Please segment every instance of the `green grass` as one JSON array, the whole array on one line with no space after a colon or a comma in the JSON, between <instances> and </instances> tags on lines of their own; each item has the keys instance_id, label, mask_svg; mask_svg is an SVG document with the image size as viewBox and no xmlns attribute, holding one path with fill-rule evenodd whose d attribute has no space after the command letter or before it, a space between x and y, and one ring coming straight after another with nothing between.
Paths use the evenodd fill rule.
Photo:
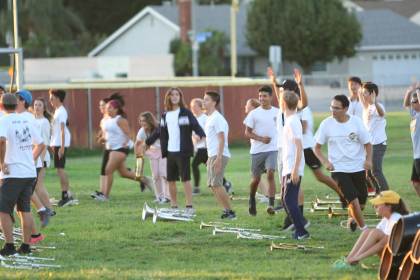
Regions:
<instances>
[{"instance_id":1,"label":"green grass","mask_svg":"<svg viewBox=\"0 0 420 280\"><path fill-rule=\"evenodd\" d=\"M63 265L62 269L31 271L17 271L0 268L0 279L221 279L375 279L377 271L358 268L350 272L338 272L331 269L331 265L335 260L349 251L359 233L351 233L339 227L340 218L330 219L307 212L306 216L311 220L312 225L309 230L313 238L303 244L325 245L325 250L303 251L269 251L269 241L238 240L232 235L211 236L210 230L199 230L199 221L217 221L221 211L208 189L202 187L202 195L193 198L197 212L197 220L193 223L171 222L159 222L154 226L150 220L141 223L140 214L144 201L150 201L154 198L150 192L140 193L137 184L120 178L115 179L111 200L107 203L100 203L92 200L88 195L98 187L99 154L69 158L68 167L72 189L80 201L80 205L57 210L57 215L43 232L47 237L43 244L57 246L57 250L42 251L35 255L56 257L57 263ZM392 188L398 191L408 203L412 210L420 210L418 200L409 182L412 158L408 115L403 113L389 113L388 118L388 128L389 144L384 164L385 174ZM278 230L285 213L271 217L267 215L263 204L258 205L258 215L255 219L247 214L247 201L234 201L233 206L239 217L235 223L263 229L264 233L283 235ZM227 168L227 177L233 181L236 194L246 196L250 177L248 148L234 147L232 151L233 156ZM321 197L331 193L328 188L315 181L310 171L306 169L303 184L306 200L311 201L316 195ZM59 198L59 184L53 170L48 170L47 185L52 197ZM379 264L379 258L372 257L365 261L369 264ZM180 187L179 203L183 206L183 195ZM128 164L135 164L132 156L128 159ZM316 119L317 125L322 115L317 115ZM203 171L202 186L205 179L204 168ZM368 206L367 212L373 212L372 208Z\"/></svg>"}]
</instances>

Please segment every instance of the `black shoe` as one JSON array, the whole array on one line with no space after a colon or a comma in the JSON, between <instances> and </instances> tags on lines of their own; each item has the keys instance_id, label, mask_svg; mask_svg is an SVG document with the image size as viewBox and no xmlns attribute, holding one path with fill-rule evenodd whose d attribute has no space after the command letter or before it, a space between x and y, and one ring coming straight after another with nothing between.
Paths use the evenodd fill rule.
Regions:
<instances>
[{"instance_id":1,"label":"black shoe","mask_svg":"<svg viewBox=\"0 0 420 280\"><path fill-rule=\"evenodd\" d=\"M236 219L236 215L234 211L231 210L227 211L226 210L224 211L223 212L221 216L221 219L227 219L232 220Z\"/></svg>"},{"instance_id":2,"label":"black shoe","mask_svg":"<svg viewBox=\"0 0 420 280\"><path fill-rule=\"evenodd\" d=\"M255 197L250 197L249 202L249 214L252 216L256 216L257 214L256 206L256 202Z\"/></svg>"},{"instance_id":3,"label":"black shoe","mask_svg":"<svg viewBox=\"0 0 420 280\"><path fill-rule=\"evenodd\" d=\"M30 246L26 244L22 244L18 250L17 251L18 254L22 255L26 254L30 254L31 252Z\"/></svg>"},{"instance_id":4,"label":"black shoe","mask_svg":"<svg viewBox=\"0 0 420 280\"><path fill-rule=\"evenodd\" d=\"M3 248L0 251L0 255L5 257L8 256L15 255L17 252L13 244L13 246L8 246L6 243Z\"/></svg>"},{"instance_id":5,"label":"black shoe","mask_svg":"<svg viewBox=\"0 0 420 280\"><path fill-rule=\"evenodd\" d=\"M40 216L41 226L42 228L46 227L49 223L50 217L51 217L48 212L47 210L43 210L38 212L39 218Z\"/></svg>"},{"instance_id":6,"label":"black shoe","mask_svg":"<svg viewBox=\"0 0 420 280\"><path fill-rule=\"evenodd\" d=\"M140 188L141 192L144 192L146 188L146 186L141 180L140 183Z\"/></svg>"},{"instance_id":7,"label":"black shoe","mask_svg":"<svg viewBox=\"0 0 420 280\"><path fill-rule=\"evenodd\" d=\"M72 204L73 200L74 199L70 196L63 198L58 202L58 207L64 207L69 205Z\"/></svg>"},{"instance_id":8,"label":"black shoe","mask_svg":"<svg viewBox=\"0 0 420 280\"><path fill-rule=\"evenodd\" d=\"M268 211L266 212L270 215L275 215L275 211L273 206L268 206L266 211Z\"/></svg>"},{"instance_id":9,"label":"black shoe","mask_svg":"<svg viewBox=\"0 0 420 280\"><path fill-rule=\"evenodd\" d=\"M351 220L349 224L349 229L350 227L351 232L355 232L357 228L357 224L356 221L352 220Z\"/></svg>"},{"instance_id":10,"label":"black shoe","mask_svg":"<svg viewBox=\"0 0 420 280\"><path fill-rule=\"evenodd\" d=\"M56 212L54 210L47 208L46 209L46 210L49 216L52 217L56 215Z\"/></svg>"},{"instance_id":11,"label":"black shoe","mask_svg":"<svg viewBox=\"0 0 420 280\"><path fill-rule=\"evenodd\" d=\"M226 180L224 184L223 184L226 191L226 193L229 193L227 194L231 193L233 189L232 184L230 181Z\"/></svg>"},{"instance_id":12,"label":"black shoe","mask_svg":"<svg viewBox=\"0 0 420 280\"><path fill-rule=\"evenodd\" d=\"M294 225L292 221L291 220L288 215L286 215L282 228L283 231L287 231L292 230L294 229Z\"/></svg>"}]
</instances>

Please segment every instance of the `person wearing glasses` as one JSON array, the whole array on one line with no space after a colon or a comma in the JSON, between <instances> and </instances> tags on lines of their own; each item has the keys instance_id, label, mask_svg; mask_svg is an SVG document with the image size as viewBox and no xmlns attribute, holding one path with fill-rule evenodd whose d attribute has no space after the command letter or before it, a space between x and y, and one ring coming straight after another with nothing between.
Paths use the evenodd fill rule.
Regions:
<instances>
[{"instance_id":1,"label":"person wearing glasses","mask_svg":"<svg viewBox=\"0 0 420 280\"><path fill-rule=\"evenodd\" d=\"M404 100L404 107L408 108L410 112L411 119L410 128L413 146L413 162L412 173L411 178L412 184L418 196L420 196L420 105L419 101L420 91L420 82L416 86L412 86L407 89Z\"/></svg>"},{"instance_id":2,"label":"person wearing glasses","mask_svg":"<svg viewBox=\"0 0 420 280\"><path fill-rule=\"evenodd\" d=\"M316 141L314 152L326 169L332 172L332 178L336 181L348 203L349 226L352 231L355 231L358 225L361 230L367 229L363 216L362 211L367 199L367 190L365 176L365 170L370 170L372 166L372 146L370 142L370 136L359 117L348 115L349 101L345 95L336 95L331 102L330 108L333 115L322 121L317 132ZM321 148L326 143L328 147L328 158L324 157Z\"/></svg>"}]
</instances>

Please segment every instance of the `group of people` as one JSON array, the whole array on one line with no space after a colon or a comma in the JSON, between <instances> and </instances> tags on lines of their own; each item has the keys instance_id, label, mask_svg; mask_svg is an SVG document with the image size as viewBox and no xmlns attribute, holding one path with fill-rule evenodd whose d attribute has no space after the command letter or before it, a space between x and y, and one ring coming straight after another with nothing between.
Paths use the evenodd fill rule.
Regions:
<instances>
[{"instance_id":1,"label":"group of people","mask_svg":"<svg viewBox=\"0 0 420 280\"><path fill-rule=\"evenodd\" d=\"M0 178L1 182L0 191L0 222L5 241L4 247L0 251L0 255L5 256L12 255L16 253L27 254L31 252L30 245L36 244L45 238L36 227L31 211L31 201L36 209L41 221L41 227L47 226L51 217L56 214L51 203L48 192L44 184L45 170L50 164L50 153L53 153L54 165L60 178L62 193L62 197L58 204L59 208L71 203L73 199L69 191L69 182L65 170L66 150L70 143L67 112L63 106L65 92L61 90L49 90L49 100L55 111L53 116L48 112L46 101L42 98L37 98L33 100L31 92L24 90L20 90L13 94L7 93L4 88L0 88ZM21 222L23 233L23 241L20 247L16 250L13 238L14 211L15 207Z\"/></svg>"},{"instance_id":2,"label":"group of people","mask_svg":"<svg viewBox=\"0 0 420 280\"><path fill-rule=\"evenodd\" d=\"M267 213L271 215L283 207L286 213L282 230L293 230L293 238L300 240L308 239L310 222L303 215L304 196L301 186L305 162L318 180L336 192L344 207L348 205L349 227L354 232L358 227L363 233L343 263L353 264L368 255L377 253L384 240L390 233L389 229L396 220L396 212L402 215L409 212L398 194L391 190L381 168L387 144L385 107L378 100L379 91L378 86L371 82L362 83L359 77L349 77L348 82L349 95L335 95L330 104L331 116L322 121L316 133L313 133L313 119L300 71L294 70L294 80L286 80L278 85L273 70L268 70L271 84L258 89L258 99L249 99L246 105L245 136L250 139L251 177L249 196L249 215L257 216L256 194L259 187L268 198ZM90 196L99 201L109 200L113 179L113 172L118 171L122 177L137 181L142 191L147 187L154 191L156 203L170 203L171 208L178 208L176 182L181 180L185 193L185 207L187 212L194 213L193 194L200 194L200 179L199 164L205 164L207 169L207 184L222 209L221 219L236 219L236 214L232 207L228 194L232 184L225 179L224 173L231 156L228 145L229 124L217 109L220 102L220 94L215 91L206 91L202 99L197 97L191 101L190 110L186 107L182 90L178 88L169 88L164 97L164 111L159 122L151 112L142 112L139 117L140 128L134 142L130 138L131 133L124 109L124 98L117 93L100 101L99 107L102 115L97 141L104 145L99 188ZM12 225L13 209L16 204L24 232L24 242L19 250L24 253L30 251L29 246L40 234L36 231L30 211L30 199L34 203L45 225L54 214L43 181L49 158L48 149L53 153L55 167L60 178L63 195L57 206L66 206L72 202L67 174L64 170L66 150L70 143L67 113L63 105L65 92L61 90L50 90L50 103L56 109L52 118L46 109L45 101L37 98L33 105L34 116L26 110L32 105L32 97L29 91L20 91L15 94L3 94L1 101L5 116L0 117L0 164L2 180L0 191L0 214L2 229L6 238L5 246L0 253L5 255L14 252ZM408 88L403 104L410 109L414 160L411 179L416 192L420 196L420 106L419 100L420 86ZM363 210L367 201L369 187L373 189L379 196L372 201L379 215L384 218L375 230L368 229L363 218ZM149 158L152 174L152 180L144 176L138 176L124 163L132 147L136 156ZM276 190L275 171L281 182L281 202L276 206L275 198ZM322 165L331 173L331 177L323 174ZM328 156L323 155L322 145L327 145ZM280 108L272 106L276 97ZM193 171L194 187L191 183L191 166ZM266 175L266 185L261 178Z\"/></svg>"}]
</instances>

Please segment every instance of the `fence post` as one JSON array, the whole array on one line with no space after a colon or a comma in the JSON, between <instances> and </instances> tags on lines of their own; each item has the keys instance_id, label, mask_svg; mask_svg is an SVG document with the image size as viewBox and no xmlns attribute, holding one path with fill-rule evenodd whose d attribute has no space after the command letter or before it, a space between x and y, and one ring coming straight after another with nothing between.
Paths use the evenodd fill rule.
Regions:
<instances>
[{"instance_id":1,"label":"fence post","mask_svg":"<svg viewBox=\"0 0 420 280\"><path fill-rule=\"evenodd\" d=\"M88 116L88 146L91 151L93 148L93 133L92 114L92 101L91 92L91 88L88 88L87 92L87 96Z\"/></svg>"},{"instance_id":2,"label":"fence post","mask_svg":"<svg viewBox=\"0 0 420 280\"><path fill-rule=\"evenodd\" d=\"M155 99L156 103L155 101L156 107L156 114L159 121L160 119L161 114L160 109L160 89L159 87L155 87Z\"/></svg>"},{"instance_id":3,"label":"fence post","mask_svg":"<svg viewBox=\"0 0 420 280\"><path fill-rule=\"evenodd\" d=\"M224 90L223 86L219 86L220 102L220 109L223 116L224 114Z\"/></svg>"}]
</instances>

